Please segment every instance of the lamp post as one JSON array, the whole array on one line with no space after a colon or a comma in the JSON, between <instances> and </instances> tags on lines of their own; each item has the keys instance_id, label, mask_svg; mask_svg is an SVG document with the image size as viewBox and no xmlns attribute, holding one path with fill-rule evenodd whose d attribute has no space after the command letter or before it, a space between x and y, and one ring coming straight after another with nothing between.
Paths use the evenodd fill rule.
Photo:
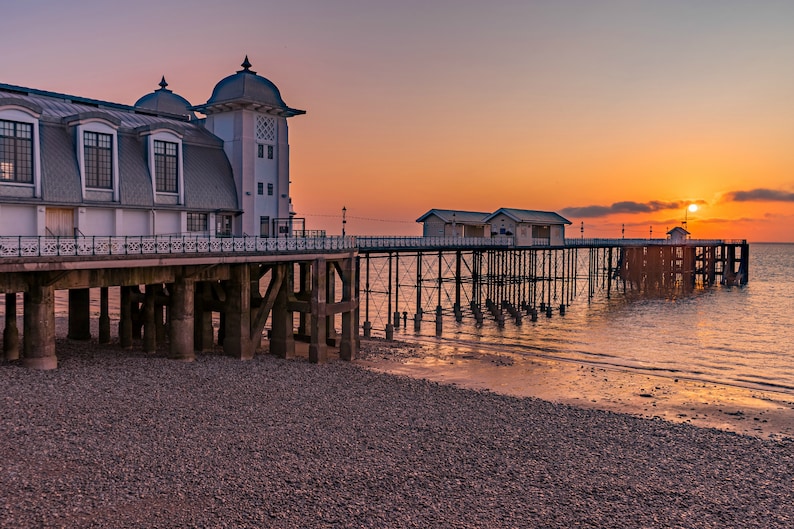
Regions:
<instances>
[{"instance_id":1,"label":"lamp post","mask_svg":"<svg viewBox=\"0 0 794 529\"><path fill-rule=\"evenodd\" d=\"M456 215L453 211L452 218L452 236L455 237L457 236L456 221Z\"/></svg>"},{"instance_id":2,"label":"lamp post","mask_svg":"<svg viewBox=\"0 0 794 529\"><path fill-rule=\"evenodd\" d=\"M342 211L342 237L345 237L346 233L346 208L347 207L343 206Z\"/></svg>"}]
</instances>

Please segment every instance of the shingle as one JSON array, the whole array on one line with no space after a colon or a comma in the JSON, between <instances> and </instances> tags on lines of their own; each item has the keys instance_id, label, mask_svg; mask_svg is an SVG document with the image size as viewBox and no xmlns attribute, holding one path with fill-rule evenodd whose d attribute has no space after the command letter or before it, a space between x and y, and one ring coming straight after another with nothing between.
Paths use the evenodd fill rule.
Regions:
<instances>
[{"instance_id":1,"label":"shingle","mask_svg":"<svg viewBox=\"0 0 794 529\"><path fill-rule=\"evenodd\" d=\"M148 167L145 145L145 141L140 137L129 134L118 134L119 153L120 200L122 205L130 205L152 207L153 203L152 185Z\"/></svg>"},{"instance_id":2,"label":"shingle","mask_svg":"<svg viewBox=\"0 0 794 529\"><path fill-rule=\"evenodd\" d=\"M213 209L238 210L237 191L231 167L223 149L183 144L184 166L185 196L186 207L193 209Z\"/></svg>"},{"instance_id":3,"label":"shingle","mask_svg":"<svg viewBox=\"0 0 794 529\"><path fill-rule=\"evenodd\" d=\"M82 191L77 159L73 139L67 128L62 126L45 123L41 123L40 130L41 175L42 197L44 201L77 204L81 202Z\"/></svg>"}]
</instances>

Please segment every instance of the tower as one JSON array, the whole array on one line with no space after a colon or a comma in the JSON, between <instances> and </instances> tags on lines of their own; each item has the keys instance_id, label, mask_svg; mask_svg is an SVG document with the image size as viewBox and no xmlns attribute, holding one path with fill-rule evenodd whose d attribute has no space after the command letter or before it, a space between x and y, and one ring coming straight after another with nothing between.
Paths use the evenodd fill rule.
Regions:
<instances>
[{"instance_id":1,"label":"tower","mask_svg":"<svg viewBox=\"0 0 794 529\"><path fill-rule=\"evenodd\" d=\"M218 82L206 104L192 108L206 115L206 128L224 141L224 149L233 171L238 194L238 202L243 212L235 222L234 233L241 235L256 235L270 237L290 235L289 151L287 118L306 113L290 107L283 101L277 86L251 69L251 65L246 55L242 69Z\"/></svg>"}]
</instances>

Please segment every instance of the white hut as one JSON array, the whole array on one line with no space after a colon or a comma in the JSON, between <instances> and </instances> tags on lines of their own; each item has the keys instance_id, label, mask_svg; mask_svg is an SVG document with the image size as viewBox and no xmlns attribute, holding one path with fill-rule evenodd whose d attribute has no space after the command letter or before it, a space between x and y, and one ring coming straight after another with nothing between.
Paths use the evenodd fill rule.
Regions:
<instances>
[{"instance_id":1,"label":"white hut","mask_svg":"<svg viewBox=\"0 0 794 529\"><path fill-rule=\"evenodd\" d=\"M488 223L484 221L488 213L457 210L432 209L417 219L417 222L423 223L423 236L428 237L436 236L457 237L490 237L491 232Z\"/></svg>"},{"instance_id":2,"label":"white hut","mask_svg":"<svg viewBox=\"0 0 794 529\"><path fill-rule=\"evenodd\" d=\"M688 239L690 234L687 230L682 227L675 227L667 232L668 238L670 240L674 243L684 243Z\"/></svg>"},{"instance_id":3,"label":"white hut","mask_svg":"<svg viewBox=\"0 0 794 529\"><path fill-rule=\"evenodd\" d=\"M491 236L504 236L513 237L515 247L546 246L563 246L565 239L565 225L571 225L570 221L556 213L552 212L506 208L501 208L484 219L491 226Z\"/></svg>"}]
</instances>

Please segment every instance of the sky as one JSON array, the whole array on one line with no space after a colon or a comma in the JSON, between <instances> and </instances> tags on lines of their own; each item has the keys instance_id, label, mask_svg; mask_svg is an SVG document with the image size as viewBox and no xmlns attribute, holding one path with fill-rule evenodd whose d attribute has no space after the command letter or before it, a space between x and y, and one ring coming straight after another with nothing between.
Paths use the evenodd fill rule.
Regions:
<instances>
[{"instance_id":1,"label":"sky","mask_svg":"<svg viewBox=\"0 0 794 529\"><path fill-rule=\"evenodd\" d=\"M555 211L569 219L568 237L660 237L686 219L693 238L746 239L752 241L794 241L794 28L794 2L716 0L489 0L225 0L140 0L123 4L104 1L0 0L0 82L126 104L154 90L163 74L172 90L197 105L207 101L216 82L237 71L246 54L256 71L276 84L288 105L308 112L290 119L291 193L297 216L306 218L307 228L340 234L345 207L348 234L421 234L417 218L432 208L491 212L501 207ZM692 202L700 209L686 213Z\"/></svg>"}]
</instances>

